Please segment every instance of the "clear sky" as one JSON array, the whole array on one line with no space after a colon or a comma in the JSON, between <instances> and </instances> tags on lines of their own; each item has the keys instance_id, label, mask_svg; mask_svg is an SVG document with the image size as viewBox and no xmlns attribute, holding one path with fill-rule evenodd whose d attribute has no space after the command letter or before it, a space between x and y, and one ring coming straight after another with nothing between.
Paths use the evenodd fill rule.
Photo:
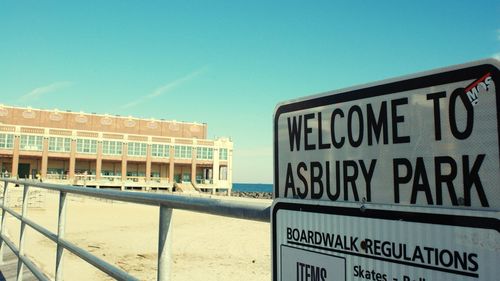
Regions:
<instances>
[{"instance_id":1,"label":"clear sky","mask_svg":"<svg viewBox=\"0 0 500 281\"><path fill-rule=\"evenodd\" d=\"M500 1L256 1L219 0L205 1L16 1L0 0L0 103L17 106L127 115L150 118L209 123L209 137L228 136L234 141L234 182L272 183L272 115L278 102L318 93L489 57L500 57Z\"/></svg>"}]
</instances>

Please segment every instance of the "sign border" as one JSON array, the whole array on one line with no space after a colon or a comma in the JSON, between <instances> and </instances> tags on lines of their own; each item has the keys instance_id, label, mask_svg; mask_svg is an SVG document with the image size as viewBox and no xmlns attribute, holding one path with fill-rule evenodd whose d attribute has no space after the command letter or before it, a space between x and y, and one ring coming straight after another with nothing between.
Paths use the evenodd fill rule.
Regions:
<instances>
[{"instance_id":1,"label":"sign border","mask_svg":"<svg viewBox=\"0 0 500 281\"><path fill-rule=\"evenodd\" d=\"M283 260L282 255L283 251L282 248L285 247L292 248L297 250L301 250L309 252L316 254L333 257L337 258L345 260L344 261L344 269L345 277L344 281L347 277L347 274L346 257L339 256L330 254L317 252L310 250L299 248L295 246L287 245L280 245L281 250L280 251L280 257L281 261ZM283 275L283 267L281 263L280 268L280 274Z\"/></svg>"},{"instance_id":2,"label":"sign border","mask_svg":"<svg viewBox=\"0 0 500 281\"><path fill-rule=\"evenodd\" d=\"M469 63L465 65L453 66L444 70L448 71L441 72L443 69L431 70L431 71L404 77L377 82L374 84L347 89L324 93L317 96L306 97L306 99L278 105L275 111L274 118L274 182L273 199L280 198L279 193L279 174L278 169L279 165L278 144L278 121L281 114L328 105L393 94L401 92L467 80L471 80L480 78L486 73L491 73L492 78L495 83L495 88L497 92L500 90L500 70L494 64L498 64L498 60L493 59ZM497 120L497 134L499 146L499 159L500 157L500 116L499 112L500 104L500 97L496 96Z\"/></svg>"},{"instance_id":3,"label":"sign border","mask_svg":"<svg viewBox=\"0 0 500 281\"><path fill-rule=\"evenodd\" d=\"M444 214L389 210L349 207L343 207L328 205L321 205L310 203L297 203L278 201L273 205L271 217L272 231L272 247L273 271L272 280L277 281L277 272L278 268L277 259L277 229L276 218L279 210L287 210L314 213L355 217L361 217L371 219L378 219L394 221L399 221L440 225L486 229L495 230L500 233L500 220L492 217L483 217L462 215ZM407 205L401 207L409 208Z\"/></svg>"}]
</instances>

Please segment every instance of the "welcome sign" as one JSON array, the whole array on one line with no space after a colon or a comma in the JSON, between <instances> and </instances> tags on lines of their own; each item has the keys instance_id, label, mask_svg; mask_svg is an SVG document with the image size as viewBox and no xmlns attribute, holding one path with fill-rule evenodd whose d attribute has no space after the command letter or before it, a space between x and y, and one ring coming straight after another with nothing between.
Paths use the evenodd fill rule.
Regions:
<instances>
[{"instance_id":1,"label":"welcome sign","mask_svg":"<svg viewBox=\"0 0 500 281\"><path fill-rule=\"evenodd\" d=\"M500 207L500 193L497 186L500 181L499 164L498 110L497 87L499 79L498 62L493 60L457 69L446 69L436 73L425 73L418 77L388 81L364 87L328 93L278 105L275 116L275 198L294 198L314 200L385 203L389 204L451 207L462 206L482 208Z\"/></svg>"},{"instance_id":2,"label":"welcome sign","mask_svg":"<svg viewBox=\"0 0 500 281\"><path fill-rule=\"evenodd\" d=\"M273 280L300 280L335 281L358 280L398 281L463 280L496 280L500 274L500 269L497 264L500 258L500 222L499 103L498 86L500 82L499 61L487 60L299 99L277 105L274 121L274 200L272 210Z\"/></svg>"}]
</instances>

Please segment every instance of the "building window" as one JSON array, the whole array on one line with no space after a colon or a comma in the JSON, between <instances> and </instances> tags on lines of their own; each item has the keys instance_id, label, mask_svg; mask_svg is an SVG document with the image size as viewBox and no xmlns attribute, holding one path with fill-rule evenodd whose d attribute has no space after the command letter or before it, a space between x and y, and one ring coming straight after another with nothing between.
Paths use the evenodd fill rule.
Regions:
<instances>
[{"instance_id":1,"label":"building window","mask_svg":"<svg viewBox=\"0 0 500 281\"><path fill-rule=\"evenodd\" d=\"M222 160L227 160L228 158L228 150L226 148L223 148L219 149L219 159Z\"/></svg>"},{"instance_id":2,"label":"building window","mask_svg":"<svg viewBox=\"0 0 500 281\"><path fill-rule=\"evenodd\" d=\"M147 144L145 143L133 142L129 142L128 145L128 155L131 156L146 156L146 150Z\"/></svg>"},{"instance_id":3,"label":"building window","mask_svg":"<svg viewBox=\"0 0 500 281\"><path fill-rule=\"evenodd\" d=\"M97 150L97 142L96 140L88 139L77 139L77 152L80 153L86 153L95 154Z\"/></svg>"},{"instance_id":4,"label":"building window","mask_svg":"<svg viewBox=\"0 0 500 281\"><path fill-rule=\"evenodd\" d=\"M170 157L170 155L169 151L170 147L169 145L157 144L152 144L151 147L151 156L154 157L162 157L166 158Z\"/></svg>"},{"instance_id":5,"label":"building window","mask_svg":"<svg viewBox=\"0 0 500 281\"><path fill-rule=\"evenodd\" d=\"M58 137L50 137L49 140L49 151L56 152L70 152L71 148L71 140L70 138Z\"/></svg>"},{"instance_id":6,"label":"building window","mask_svg":"<svg viewBox=\"0 0 500 281\"><path fill-rule=\"evenodd\" d=\"M28 135L21 135L20 145L20 149L23 150L43 151L43 138L42 136Z\"/></svg>"},{"instance_id":7,"label":"building window","mask_svg":"<svg viewBox=\"0 0 500 281\"><path fill-rule=\"evenodd\" d=\"M182 146L176 145L175 148L175 158L181 158L188 159L192 158L192 147L188 146Z\"/></svg>"},{"instance_id":8,"label":"building window","mask_svg":"<svg viewBox=\"0 0 500 281\"><path fill-rule=\"evenodd\" d=\"M205 147L198 147L197 150L197 159L205 160L209 160L213 159L213 148Z\"/></svg>"},{"instance_id":9,"label":"building window","mask_svg":"<svg viewBox=\"0 0 500 281\"><path fill-rule=\"evenodd\" d=\"M0 134L0 148L8 149L12 149L13 147L13 141L14 135L12 134Z\"/></svg>"},{"instance_id":10,"label":"building window","mask_svg":"<svg viewBox=\"0 0 500 281\"><path fill-rule=\"evenodd\" d=\"M226 166L222 166L224 167L220 167L219 174L219 179L222 180L227 180L228 170Z\"/></svg>"},{"instance_id":11,"label":"building window","mask_svg":"<svg viewBox=\"0 0 500 281\"><path fill-rule=\"evenodd\" d=\"M103 141L103 145L102 150L103 148L103 154L110 155L121 155L122 153L122 142L118 141Z\"/></svg>"}]
</instances>

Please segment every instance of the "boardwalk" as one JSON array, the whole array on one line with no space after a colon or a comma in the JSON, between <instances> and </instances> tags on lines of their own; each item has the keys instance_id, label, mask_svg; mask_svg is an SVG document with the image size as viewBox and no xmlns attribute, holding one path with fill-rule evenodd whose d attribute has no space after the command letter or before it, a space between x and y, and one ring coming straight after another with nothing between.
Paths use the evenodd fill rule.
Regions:
<instances>
[{"instance_id":1,"label":"boardwalk","mask_svg":"<svg viewBox=\"0 0 500 281\"><path fill-rule=\"evenodd\" d=\"M10 250L11 249L5 249L4 259L4 263L0 266L0 281L14 281L16 280L17 268L17 263L18 259L17 258ZM25 267L24 266L23 279L23 280L28 281L33 281L37 280L35 276L33 276L31 272Z\"/></svg>"}]
</instances>

